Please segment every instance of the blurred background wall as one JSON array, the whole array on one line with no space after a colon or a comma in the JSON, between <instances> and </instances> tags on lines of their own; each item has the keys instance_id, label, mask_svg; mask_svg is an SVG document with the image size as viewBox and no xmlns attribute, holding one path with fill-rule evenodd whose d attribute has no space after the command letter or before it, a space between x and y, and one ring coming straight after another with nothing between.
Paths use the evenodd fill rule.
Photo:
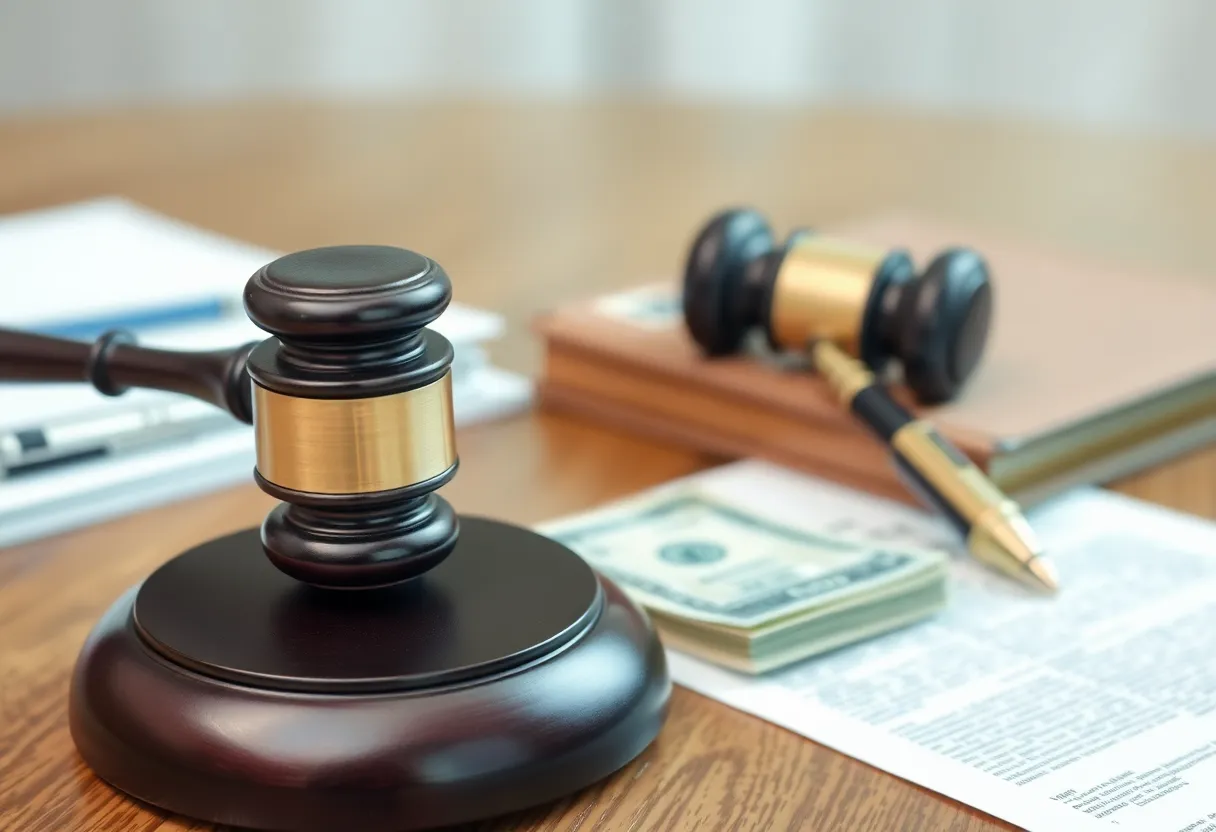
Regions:
<instances>
[{"instance_id":1,"label":"blurred background wall","mask_svg":"<svg viewBox=\"0 0 1216 832\"><path fill-rule=\"evenodd\" d=\"M965 114L995 114L1136 132L1216 134L1216 3L1203 0L497 0L0 0L0 113L271 96L501 95L554 96L640 94L691 101L733 101L906 107Z\"/></svg>"}]
</instances>

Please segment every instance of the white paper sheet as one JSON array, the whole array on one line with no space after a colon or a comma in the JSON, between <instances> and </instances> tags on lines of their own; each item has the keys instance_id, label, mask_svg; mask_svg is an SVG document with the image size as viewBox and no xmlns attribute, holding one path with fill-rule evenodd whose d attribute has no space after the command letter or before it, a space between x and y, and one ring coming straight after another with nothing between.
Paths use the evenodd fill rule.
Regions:
<instances>
[{"instance_id":1,"label":"white paper sheet","mask_svg":"<svg viewBox=\"0 0 1216 832\"><path fill-rule=\"evenodd\" d=\"M960 553L946 526L930 515L761 463L743 462L702 475L716 492L758 510L823 531L949 547L956 551L950 608L935 619L760 678L740 675L668 650L676 682L823 743L844 753L1035 832L1112 828L1140 832L1211 832L1216 829L1216 525L1094 488L1077 490L1037 509L1028 518L1050 548L1064 587L1055 598L1039 597L981 568Z\"/></svg>"},{"instance_id":2,"label":"white paper sheet","mask_svg":"<svg viewBox=\"0 0 1216 832\"><path fill-rule=\"evenodd\" d=\"M171 307L192 302L219 300L238 318L245 318L241 306L245 283L255 271L283 254L182 222L121 197L112 196L0 216L0 325L33 328L107 316L123 317L139 310ZM459 275L453 275L454 300L431 327L456 343L477 343L497 338L503 333L504 321L499 315L461 303ZM264 338L266 333L256 330L253 337Z\"/></svg>"}]
</instances>

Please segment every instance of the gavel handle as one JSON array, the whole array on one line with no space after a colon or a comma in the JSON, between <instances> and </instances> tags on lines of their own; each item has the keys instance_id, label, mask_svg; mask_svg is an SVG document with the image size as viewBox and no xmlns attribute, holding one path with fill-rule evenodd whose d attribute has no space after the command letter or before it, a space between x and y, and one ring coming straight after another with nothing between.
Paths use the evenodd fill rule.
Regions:
<instances>
[{"instance_id":1,"label":"gavel handle","mask_svg":"<svg viewBox=\"0 0 1216 832\"><path fill-rule=\"evenodd\" d=\"M225 350L190 352L143 348L135 345L133 337L122 331L107 332L91 343L0 328L0 381L35 382L89 382L104 395L117 396L134 386L188 395L219 407L243 422L252 424L252 389L246 366L247 357L258 341Z\"/></svg>"}]
</instances>

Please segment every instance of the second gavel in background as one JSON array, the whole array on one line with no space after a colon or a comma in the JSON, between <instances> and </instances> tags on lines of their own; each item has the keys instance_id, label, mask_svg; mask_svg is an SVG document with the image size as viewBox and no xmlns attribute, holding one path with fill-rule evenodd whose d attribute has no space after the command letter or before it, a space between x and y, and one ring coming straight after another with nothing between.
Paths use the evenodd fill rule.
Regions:
<instances>
[{"instance_id":1,"label":"second gavel in background","mask_svg":"<svg viewBox=\"0 0 1216 832\"><path fill-rule=\"evenodd\" d=\"M994 295L987 265L978 253L960 246L941 252L919 273L908 252L870 247L800 229L778 243L767 221L753 209L728 209L713 216L697 234L686 258L683 280L683 309L686 328L708 359L739 353L749 332L760 331L772 350L806 355L813 369L826 378L840 400L891 452L892 460L909 488L953 525L976 558L1039 589L1056 590L1058 577L1017 504L998 489L975 464L925 420L916 418L891 396L886 386L894 366L901 370L903 381L922 405L942 404L957 397L981 361L991 321Z\"/></svg>"}]
</instances>

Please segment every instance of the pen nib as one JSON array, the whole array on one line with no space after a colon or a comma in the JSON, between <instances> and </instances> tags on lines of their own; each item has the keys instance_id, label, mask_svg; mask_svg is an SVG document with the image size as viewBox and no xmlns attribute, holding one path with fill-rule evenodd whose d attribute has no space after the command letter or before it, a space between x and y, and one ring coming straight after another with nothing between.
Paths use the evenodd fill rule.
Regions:
<instances>
[{"instance_id":1,"label":"pen nib","mask_svg":"<svg viewBox=\"0 0 1216 832\"><path fill-rule=\"evenodd\" d=\"M1049 562L1040 557L1036 556L1024 564L1028 573L1039 587L1050 592L1057 592L1059 585L1056 570Z\"/></svg>"},{"instance_id":2,"label":"pen nib","mask_svg":"<svg viewBox=\"0 0 1216 832\"><path fill-rule=\"evenodd\" d=\"M1011 508L1006 507L1004 511L993 511L982 518L973 529L969 541L971 550L982 560L1017 579L1040 590L1055 593L1058 589L1059 583L1055 568L1041 553L1041 548L1034 533L1023 517Z\"/></svg>"}]
</instances>

